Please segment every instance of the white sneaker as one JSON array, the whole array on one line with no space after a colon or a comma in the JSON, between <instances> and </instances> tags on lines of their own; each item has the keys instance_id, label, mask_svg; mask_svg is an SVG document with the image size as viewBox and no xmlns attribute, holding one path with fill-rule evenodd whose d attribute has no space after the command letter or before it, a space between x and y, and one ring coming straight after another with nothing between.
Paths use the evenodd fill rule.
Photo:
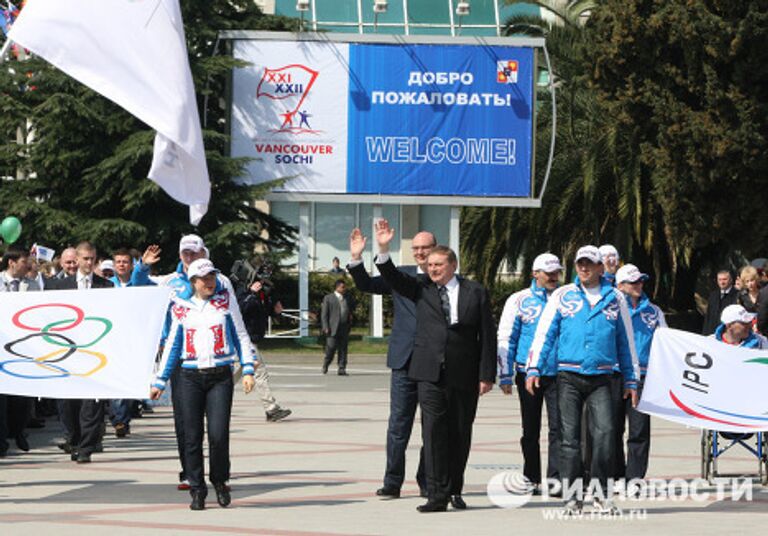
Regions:
<instances>
[{"instance_id":1,"label":"white sneaker","mask_svg":"<svg viewBox=\"0 0 768 536\"><path fill-rule=\"evenodd\" d=\"M593 508L595 512L606 515L619 515L621 511L614 503L612 499L608 499L604 500L598 498L594 498L593 503Z\"/></svg>"},{"instance_id":2,"label":"white sneaker","mask_svg":"<svg viewBox=\"0 0 768 536\"><path fill-rule=\"evenodd\" d=\"M575 499L569 499L565 504L563 512L565 517L576 517L582 515L583 507L583 502Z\"/></svg>"}]
</instances>

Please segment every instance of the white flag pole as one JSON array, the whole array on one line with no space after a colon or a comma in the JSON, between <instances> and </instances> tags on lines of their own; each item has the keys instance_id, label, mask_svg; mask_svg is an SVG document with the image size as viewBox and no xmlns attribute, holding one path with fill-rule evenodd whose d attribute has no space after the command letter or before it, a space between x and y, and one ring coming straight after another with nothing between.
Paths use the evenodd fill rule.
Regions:
<instances>
[{"instance_id":1,"label":"white flag pole","mask_svg":"<svg viewBox=\"0 0 768 536\"><path fill-rule=\"evenodd\" d=\"M8 52L12 44L13 43L11 39L6 39L6 40L1 49L0 50L0 63L3 63L5 60Z\"/></svg>"}]
</instances>

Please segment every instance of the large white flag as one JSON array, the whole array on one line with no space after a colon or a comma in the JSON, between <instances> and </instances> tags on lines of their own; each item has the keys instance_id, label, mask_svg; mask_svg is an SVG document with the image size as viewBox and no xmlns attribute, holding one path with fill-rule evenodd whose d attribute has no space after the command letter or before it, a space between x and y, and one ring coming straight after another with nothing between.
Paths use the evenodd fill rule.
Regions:
<instances>
[{"instance_id":1,"label":"large white flag","mask_svg":"<svg viewBox=\"0 0 768 536\"><path fill-rule=\"evenodd\" d=\"M69 290L38 292L0 292L0 393L38 397L61 398L118 398L141 399L148 397L154 362L169 301L170 289L163 287L132 287L127 289Z\"/></svg>"},{"instance_id":2,"label":"large white flag","mask_svg":"<svg viewBox=\"0 0 768 536\"><path fill-rule=\"evenodd\" d=\"M190 220L196 225L206 212L210 196L210 184L179 4L179 0L29 0L11 29L9 38L43 58L63 71L121 106L157 131L152 165L148 175L173 198L190 206Z\"/></svg>"},{"instance_id":3,"label":"large white flag","mask_svg":"<svg viewBox=\"0 0 768 536\"><path fill-rule=\"evenodd\" d=\"M712 338L667 328L660 328L655 332L649 358L649 367L639 407L640 411L672 421L699 428L744 433L768 430L768 398L765 394L768 383L768 350L750 349L729 345Z\"/></svg>"}]
</instances>

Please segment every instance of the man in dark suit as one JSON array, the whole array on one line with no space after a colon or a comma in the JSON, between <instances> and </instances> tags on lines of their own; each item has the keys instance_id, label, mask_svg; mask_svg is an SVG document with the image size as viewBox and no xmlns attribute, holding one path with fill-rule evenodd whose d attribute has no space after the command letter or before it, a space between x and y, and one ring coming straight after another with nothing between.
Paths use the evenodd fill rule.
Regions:
<instances>
[{"instance_id":1,"label":"man in dark suit","mask_svg":"<svg viewBox=\"0 0 768 536\"><path fill-rule=\"evenodd\" d=\"M103 401L69 399L64 401L63 407L64 411L63 419L69 432L68 442L71 453L71 459L79 463L91 463L91 456L101 439L104 420L104 408ZM93 272L96 260L96 248L88 242L82 242L76 247L78 267L77 272L56 282L54 289L58 290L77 289L81 290L110 288L114 286L112 282L98 275Z\"/></svg>"},{"instance_id":2,"label":"man in dark suit","mask_svg":"<svg viewBox=\"0 0 768 536\"><path fill-rule=\"evenodd\" d=\"M8 449L7 438L12 437L20 450L26 452L31 450L24 429L30 424L35 398L9 395L0 395L0 457L4 456ZM0 292L16 292L37 291L41 290L37 282L27 277L30 269L30 262L28 250L14 246L9 246L0 260Z\"/></svg>"},{"instance_id":3,"label":"man in dark suit","mask_svg":"<svg viewBox=\"0 0 768 536\"><path fill-rule=\"evenodd\" d=\"M321 320L323 332L326 336L326 348L322 370L323 374L327 373L328 368L334 357L334 355L338 350L338 375L343 376L348 375L346 371L347 361L347 349L354 307L354 301L346 292L346 282L342 279L338 279L335 283L335 288L334 292L326 295L323 300L321 308Z\"/></svg>"},{"instance_id":4,"label":"man in dark suit","mask_svg":"<svg viewBox=\"0 0 768 536\"><path fill-rule=\"evenodd\" d=\"M417 328L409 373L410 377L418 382L418 396L422 414L422 427L428 488L428 502L416 508L421 512L446 511L449 500L455 509L465 509L467 504L462 500L463 477L471 445L471 434L479 396L489 392L495 380L496 368L496 332L487 291L481 284L455 276L458 264L455 252L444 246L434 246L428 257L428 276L413 277L397 270L389 258L389 244L395 232L383 218L375 226L379 253L376 262L382 275L395 291L416 303Z\"/></svg>"},{"instance_id":5,"label":"man in dark suit","mask_svg":"<svg viewBox=\"0 0 768 536\"><path fill-rule=\"evenodd\" d=\"M731 273L727 270L722 270L717 273L717 281L718 289L714 290L709 296L708 303L703 325L702 334L707 335L713 334L720 323L720 317L723 309L729 305L736 304L738 297L738 292L733 286L733 279Z\"/></svg>"},{"instance_id":6,"label":"man in dark suit","mask_svg":"<svg viewBox=\"0 0 768 536\"><path fill-rule=\"evenodd\" d=\"M362 254L367 241L359 229L354 229L350 236L350 250L351 260L347 268L359 290L374 294L391 294L393 298L394 318L387 353L387 366L391 369L390 400L390 413L387 430L386 465L383 486L375 493L381 497L399 498L405 475L405 454L412 430L418 401L417 382L409 377L408 372L416 331L416 307L414 302L391 289L390 285L380 276L370 277L362 261ZM400 266L399 270L411 276L426 272L429 253L436 244L435 236L429 232L419 232L413 237L411 249L418 266ZM424 466L424 450L422 447L416 478L422 496L428 496Z\"/></svg>"}]
</instances>

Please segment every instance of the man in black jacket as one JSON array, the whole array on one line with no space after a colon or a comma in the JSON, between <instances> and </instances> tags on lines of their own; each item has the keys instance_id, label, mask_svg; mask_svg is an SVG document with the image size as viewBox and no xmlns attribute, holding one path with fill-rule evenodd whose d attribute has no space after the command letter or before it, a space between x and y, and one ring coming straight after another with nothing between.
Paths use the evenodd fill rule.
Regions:
<instances>
[{"instance_id":1,"label":"man in black jacket","mask_svg":"<svg viewBox=\"0 0 768 536\"><path fill-rule=\"evenodd\" d=\"M434 246L428 258L428 276L413 277L397 270L389 258L389 244L394 236L394 231L384 219L376 223L376 239L380 249L376 262L382 275L395 291L416 303L417 328L409 371L410 377L418 382L418 396L422 414L422 427L428 488L428 502L416 508L421 512L445 511L449 500L455 509L467 508L462 496L463 477L471 445L471 434L479 397L491 389L495 380L496 368L496 331L487 290L478 283L456 277L457 261L455 253L445 246Z\"/></svg>"},{"instance_id":2,"label":"man in black jacket","mask_svg":"<svg viewBox=\"0 0 768 536\"><path fill-rule=\"evenodd\" d=\"M104 408L103 401L69 399L64 401L63 407L64 411L63 419L66 423L66 427L70 435L68 439L69 448L64 450L71 450L71 458L78 463L91 463L91 456L101 439L104 419ZM96 260L96 248L88 242L82 242L76 247L78 266L77 272L55 282L54 290L77 289L81 290L113 288L113 283L93 272Z\"/></svg>"},{"instance_id":3,"label":"man in black jacket","mask_svg":"<svg viewBox=\"0 0 768 536\"><path fill-rule=\"evenodd\" d=\"M409 377L408 372L416 331L416 307L414 302L394 291L382 276L370 277L363 263L362 256L367 241L359 229L354 229L350 236L350 252L351 260L347 267L359 291L375 294L391 294L393 298L394 316L387 354L387 365L391 370L390 395L390 413L387 431L386 454L386 468L382 487L375 492L378 497L399 498L405 475L406 450L412 431L418 401L417 382ZM398 269L411 276L426 273L428 256L436 241L433 233L421 231L413 237L411 246L414 258L418 266L402 266ZM416 477L422 497L428 496L424 466L424 450L422 447Z\"/></svg>"},{"instance_id":4,"label":"man in black jacket","mask_svg":"<svg viewBox=\"0 0 768 536\"><path fill-rule=\"evenodd\" d=\"M717 273L717 281L718 289L714 290L709 296L708 303L702 330L702 335L709 335L713 334L720 323L720 317L723 309L729 305L736 304L738 297L738 292L733 286L733 279L731 273L727 270L722 270Z\"/></svg>"}]
</instances>

